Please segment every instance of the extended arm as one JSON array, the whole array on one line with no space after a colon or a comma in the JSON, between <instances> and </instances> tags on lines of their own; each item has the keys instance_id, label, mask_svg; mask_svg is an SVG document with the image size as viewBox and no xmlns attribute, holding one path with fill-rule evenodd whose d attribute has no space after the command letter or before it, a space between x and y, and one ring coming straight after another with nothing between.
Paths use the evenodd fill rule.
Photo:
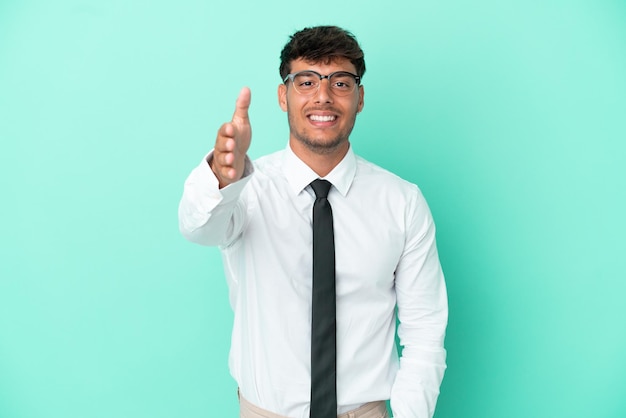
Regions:
<instances>
[{"instance_id":1,"label":"extended arm","mask_svg":"<svg viewBox=\"0 0 626 418\"><path fill-rule=\"evenodd\" d=\"M250 90L244 87L241 91L237 100L232 120L222 125L218 131L213 150L190 175L186 181L183 195L179 207L179 225L181 233L190 241L205 245L226 245L236 237L243 227L244 213L244 205L239 201L239 197L252 172L252 166L246 154L251 142L251 129L248 114L250 102Z\"/></svg>"}]
</instances>

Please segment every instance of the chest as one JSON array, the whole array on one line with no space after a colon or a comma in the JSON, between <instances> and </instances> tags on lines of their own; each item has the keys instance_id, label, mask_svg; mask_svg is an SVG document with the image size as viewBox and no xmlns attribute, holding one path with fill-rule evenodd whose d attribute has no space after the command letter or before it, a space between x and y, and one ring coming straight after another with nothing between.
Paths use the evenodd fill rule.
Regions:
<instances>
[{"instance_id":1,"label":"chest","mask_svg":"<svg viewBox=\"0 0 626 418\"><path fill-rule=\"evenodd\" d=\"M393 286L394 271L402 254L406 238L405 223L403 207L399 202L364 197L356 198L334 198L330 195L329 200L332 205L338 293L347 293L368 288L372 290L388 289ZM246 228L244 241L256 246L247 250L254 251L267 262L280 266L280 270L291 279L309 283L312 263L312 216L313 198L305 194L296 197L278 195L271 199L256 200L248 208L248 224Z\"/></svg>"}]
</instances>

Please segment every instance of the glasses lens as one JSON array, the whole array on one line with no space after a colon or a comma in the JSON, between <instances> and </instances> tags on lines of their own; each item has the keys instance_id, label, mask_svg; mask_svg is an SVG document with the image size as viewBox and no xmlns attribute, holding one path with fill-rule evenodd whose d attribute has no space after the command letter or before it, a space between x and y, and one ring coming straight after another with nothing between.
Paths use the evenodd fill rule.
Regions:
<instances>
[{"instance_id":1,"label":"glasses lens","mask_svg":"<svg viewBox=\"0 0 626 418\"><path fill-rule=\"evenodd\" d=\"M293 83L296 90L302 94L307 94L314 93L318 89L320 81L319 75L313 72L304 71L296 74L293 79Z\"/></svg>"},{"instance_id":2,"label":"glasses lens","mask_svg":"<svg viewBox=\"0 0 626 418\"><path fill-rule=\"evenodd\" d=\"M350 93L354 90L356 84L356 80L352 74L344 72L338 72L333 74L329 79L329 83L332 90L335 94L340 95L346 95Z\"/></svg>"}]
</instances>

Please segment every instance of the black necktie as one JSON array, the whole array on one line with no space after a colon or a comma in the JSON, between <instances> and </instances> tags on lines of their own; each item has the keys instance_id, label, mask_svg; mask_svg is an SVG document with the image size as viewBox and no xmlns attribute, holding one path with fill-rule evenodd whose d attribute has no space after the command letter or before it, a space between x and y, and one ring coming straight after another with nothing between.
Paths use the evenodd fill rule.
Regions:
<instances>
[{"instance_id":1,"label":"black necktie","mask_svg":"<svg viewBox=\"0 0 626 418\"><path fill-rule=\"evenodd\" d=\"M337 418L336 367L336 304L335 281L335 255L332 210L327 198L331 183L325 180L317 179L310 184L317 196L313 208L313 263L312 308L311 361L311 401L310 418Z\"/></svg>"}]
</instances>

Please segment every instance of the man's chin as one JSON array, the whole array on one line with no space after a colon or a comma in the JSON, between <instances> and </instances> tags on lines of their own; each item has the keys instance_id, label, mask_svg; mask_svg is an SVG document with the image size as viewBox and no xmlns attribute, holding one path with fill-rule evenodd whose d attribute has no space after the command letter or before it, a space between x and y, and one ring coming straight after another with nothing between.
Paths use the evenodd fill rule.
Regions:
<instances>
[{"instance_id":1,"label":"man's chin","mask_svg":"<svg viewBox=\"0 0 626 418\"><path fill-rule=\"evenodd\" d=\"M318 154L330 154L341 148L343 146L348 142L348 138L341 137L328 139L326 138L313 138L301 136L292 135L293 139L294 138L303 145L310 150Z\"/></svg>"}]
</instances>

